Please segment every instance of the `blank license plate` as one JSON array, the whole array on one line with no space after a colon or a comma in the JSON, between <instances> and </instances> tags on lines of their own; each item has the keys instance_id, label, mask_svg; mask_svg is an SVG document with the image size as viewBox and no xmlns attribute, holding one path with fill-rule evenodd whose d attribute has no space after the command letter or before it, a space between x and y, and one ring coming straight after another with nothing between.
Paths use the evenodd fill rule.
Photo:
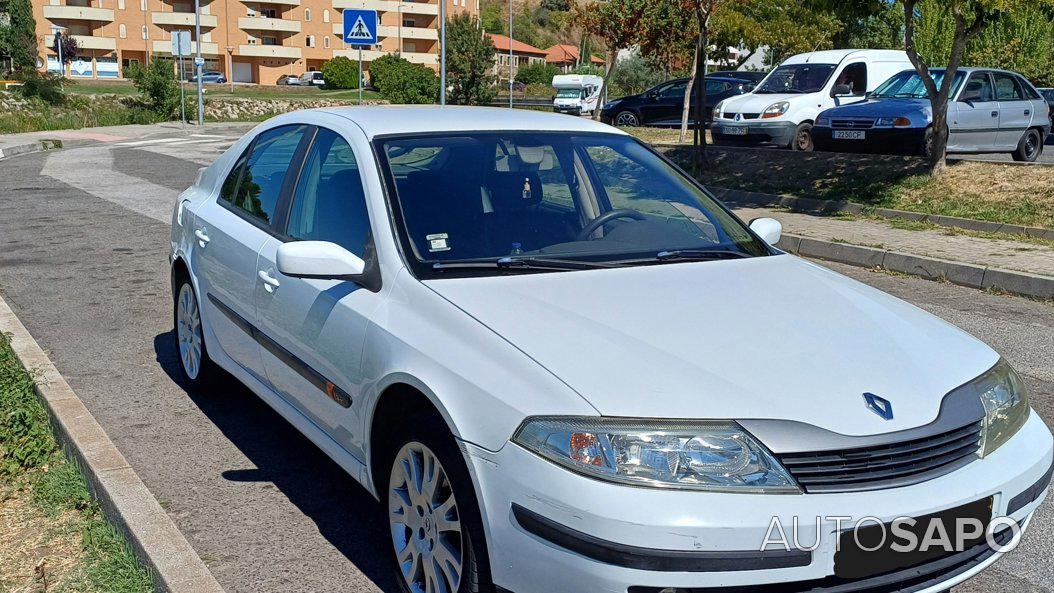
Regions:
<instances>
[{"instance_id":1,"label":"blank license plate","mask_svg":"<svg viewBox=\"0 0 1054 593\"><path fill-rule=\"evenodd\" d=\"M837 130L833 132L833 138L836 139L857 140L861 140L865 139L865 131L841 131Z\"/></svg>"},{"instance_id":2,"label":"blank license plate","mask_svg":"<svg viewBox=\"0 0 1054 593\"><path fill-rule=\"evenodd\" d=\"M727 135L747 135L748 130L744 127L723 127L721 132Z\"/></svg>"}]
</instances>

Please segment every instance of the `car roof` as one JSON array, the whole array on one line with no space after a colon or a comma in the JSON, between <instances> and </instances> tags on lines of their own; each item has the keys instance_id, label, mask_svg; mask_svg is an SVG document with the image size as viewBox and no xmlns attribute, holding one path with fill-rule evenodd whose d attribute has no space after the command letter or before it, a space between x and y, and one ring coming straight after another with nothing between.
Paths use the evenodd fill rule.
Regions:
<instances>
[{"instance_id":1,"label":"car roof","mask_svg":"<svg viewBox=\"0 0 1054 593\"><path fill-rule=\"evenodd\" d=\"M877 61L898 61L907 59L906 52L895 50L842 49L837 50L827 50L798 54L785 60L781 65L786 64L790 65L810 63L827 64L837 64L850 57L861 57L866 56Z\"/></svg>"},{"instance_id":2,"label":"car roof","mask_svg":"<svg viewBox=\"0 0 1054 593\"><path fill-rule=\"evenodd\" d=\"M375 105L322 108L321 111L343 117L355 123L371 140L376 136L392 134L419 134L441 132L502 131L557 131L587 133L594 132L625 135L626 133L609 126L586 118L529 110L489 107L421 105Z\"/></svg>"}]
</instances>

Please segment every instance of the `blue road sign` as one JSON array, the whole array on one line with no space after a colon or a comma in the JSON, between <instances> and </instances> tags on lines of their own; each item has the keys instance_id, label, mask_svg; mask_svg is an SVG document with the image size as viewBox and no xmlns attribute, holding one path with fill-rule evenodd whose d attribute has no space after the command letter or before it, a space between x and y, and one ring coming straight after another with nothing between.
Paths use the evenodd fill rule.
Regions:
<instances>
[{"instance_id":1,"label":"blue road sign","mask_svg":"<svg viewBox=\"0 0 1054 593\"><path fill-rule=\"evenodd\" d=\"M350 45L374 45L378 43L377 36L378 19L376 10L350 9L343 9L343 40Z\"/></svg>"}]
</instances>

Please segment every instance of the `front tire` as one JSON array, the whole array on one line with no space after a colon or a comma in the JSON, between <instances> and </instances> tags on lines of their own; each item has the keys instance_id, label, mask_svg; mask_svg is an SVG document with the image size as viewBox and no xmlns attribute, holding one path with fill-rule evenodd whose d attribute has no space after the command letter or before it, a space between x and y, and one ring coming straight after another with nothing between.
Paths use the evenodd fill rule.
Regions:
<instances>
[{"instance_id":1,"label":"front tire","mask_svg":"<svg viewBox=\"0 0 1054 593\"><path fill-rule=\"evenodd\" d=\"M814 143L811 135L812 123L804 122L797 126L790 146L793 151L804 151L808 152L814 150Z\"/></svg>"},{"instance_id":2,"label":"front tire","mask_svg":"<svg viewBox=\"0 0 1054 593\"><path fill-rule=\"evenodd\" d=\"M640 125L640 121L638 117L634 112L626 110L618 113L615 117L614 122L617 127L637 127Z\"/></svg>"},{"instance_id":3,"label":"front tire","mask_svg":"<svg viewBox=\"0 0 1054 593\"><path fill-rule=\"evenodd\" d=\"M403 593L447 592L452 593L479 593L491 588L482 520L472 484L463 456L446 428L427 418L418 417L411 420L412 429L391 448L387 493L381 499L386 502L395 579Z\"/></svg>"},{"instance_id":4,"label":"front tire","mask_svg":"<svg viewBox=\"0 0 1054 593\"><path fill-rule=\"evenodd\" d=\"M1037 128L1028 129L1019 141L1017 149L1012 154L1013 160L1021 162L1035 162L1042 152L1042 136Z\"/></svg>"},{"instance_id":5,"label":"front tire","mask_svg":"<svg viewBox=\"0 0 1054 593\"><path fill-rule=\"evenodd\" d=\"M184 381L192 387L200 387L206 385L215 377L216 367L209 357L206 349L199 303L195 292L189 280L184 276L178 279L173 311L174 329L177 353L179 354L179 367Z\"/></svg>"}]
</instances>

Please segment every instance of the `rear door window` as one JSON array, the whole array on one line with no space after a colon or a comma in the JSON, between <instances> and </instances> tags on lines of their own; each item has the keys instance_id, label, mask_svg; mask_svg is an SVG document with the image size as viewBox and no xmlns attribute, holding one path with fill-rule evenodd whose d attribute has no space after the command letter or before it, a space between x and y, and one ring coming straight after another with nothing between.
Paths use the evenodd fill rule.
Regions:
<instances>
[{"instance_id":1,"label":"rear door window","mask_svg":"<svg viewBox=\"0 0 1054 593\"><path fill-rule=\"evenodd\" d=\"M1014 76L1006 73L997 72L993 73L995 84L996 99L1002 101L1011 101L1024 100L1025 98L1020 85Z\"/></svg>"}]
</instances>

